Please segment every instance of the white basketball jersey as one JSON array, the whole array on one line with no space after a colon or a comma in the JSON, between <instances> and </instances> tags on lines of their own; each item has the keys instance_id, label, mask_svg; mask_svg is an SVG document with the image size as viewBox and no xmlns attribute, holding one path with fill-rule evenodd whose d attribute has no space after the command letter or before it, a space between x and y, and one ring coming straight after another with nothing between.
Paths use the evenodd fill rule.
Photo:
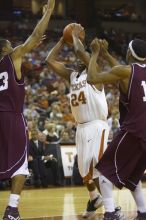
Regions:
<instances>
[{"instance_id":1,"label":"white basketball jersey","mask_svg":"<svg viewBox=\"0 0 146 220\"><path fill-rule=\"evenodd\" d=\"M72 72L71 76L70 77L70 94L69 94L72 113L77 123L83 123L95 120L105 120L107 119L108 111L107 103L105 95L104 89L101 91L97 90L96 87L87 83L87 77L86 70L84 70L80 75L78 78L78 72Z\"/></svg>"}]
</instances>

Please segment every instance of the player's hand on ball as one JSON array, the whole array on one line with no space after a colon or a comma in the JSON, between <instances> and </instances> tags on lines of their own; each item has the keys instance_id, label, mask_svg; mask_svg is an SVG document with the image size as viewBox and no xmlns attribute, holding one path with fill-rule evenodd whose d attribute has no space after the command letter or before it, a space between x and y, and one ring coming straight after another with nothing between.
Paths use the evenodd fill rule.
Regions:
<instances>
[{"instance_id":1,"label":"player's hand on ball","mask_svg":"<svg viewBox=\"0 0 146 220\"><path fill-rule=\"evenodd\" d=\"M90 46L92 50L92 52L96 53L100 51L100 40L97 38L96 38L91 42Z\"/></svg>"},{"instance_id":2,"label":"player's hand on ball","mask_svg":"<svg viewBox=\"0 0 146 220\"><path fill-rule=\"evenodd\" d=\"M64 42L68 44L68 45L72 45L73 43L73 34L77 35L78 38L83 42L83 41L85 37L85 31L83 27L79 24L75 23L71 23L69 24L64 28L63 33Z\"/></svg>"},{"instance_id":3,"label":"player's hand on ball","mask_svg":"<svg viewBox=\"0 0 146 220\"><path fill-rule=\"evenodd\" d=\"M75 24L77 23L73 24L73 26L72 35L76 35L74 36L79 37L81 32L85 31L84 30L84 28L80 25L82 24Z\"/></svg>"}]
</instances>

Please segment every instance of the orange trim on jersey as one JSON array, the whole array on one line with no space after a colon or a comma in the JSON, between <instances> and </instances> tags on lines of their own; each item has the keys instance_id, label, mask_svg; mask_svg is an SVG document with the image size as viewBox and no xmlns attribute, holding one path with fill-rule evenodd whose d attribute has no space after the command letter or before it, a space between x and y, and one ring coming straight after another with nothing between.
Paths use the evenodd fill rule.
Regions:
<instances>
[{"instance_id":1,"label":"orange trim on jersey","mask_svg":"<svg viewBox=\"0 0 146 220\"><path fill-rule=\"evenodd\" d=\"M88 182L93 179L93 159L92 159L89 170L89 172L84 178L83 176L83 181L84 183Z\"/></svg>"},{"instance_id":2,"label":"orange trim on jersey","mask_svg":"<svg viewBox=\"0 0 146 220\"><path fill-rule=\"evenodd\" d=\"M98 160L100 160L103 154L104 150L104 142L105 130L103 130L101 140L99 152Z\"/></svg>"}]
</instances>

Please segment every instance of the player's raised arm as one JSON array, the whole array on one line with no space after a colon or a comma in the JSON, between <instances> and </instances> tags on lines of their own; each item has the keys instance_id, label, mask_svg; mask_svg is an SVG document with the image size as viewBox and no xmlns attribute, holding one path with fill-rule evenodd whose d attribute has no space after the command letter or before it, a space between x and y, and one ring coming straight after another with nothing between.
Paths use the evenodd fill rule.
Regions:
<instances>
[{"instance_id":1,"label":"player's raised arm","mask_svg":"<svg viewBox=\"0 0 146 220\"><path fill-rule=\"evenodd\" d=\"M79 38L81 32L83 32L84 28L79 24L75 24L77 23L73 24L73 29L72 33L73 43L74 49L77 57L84 62L84 64L88 67L90 59L90 55L86 52L83 44Z\"/></svg>"},{"instance_id":2,"label":"player's raised arm","mask_svg":"<svg viewBox=\"0 0 146 220\"><path fill-rule=\"evenodd\" d=\"M61 77L65 78L66 80L70 81L70 75L73 70L70 69L65 67L64 63L60 62L57 60L58 56L59 53L62 48L62 47L64 43L63 37L61 37L61 38L58 42L52 49L49 53L45 61L46 61L47 65L55 72Z\"/></svg>"},{"instance_id":3,"label":"player's raised arm","mask_svg":"<svg viewBox=\"0 0 146 220\"><path fill-rule=\"evenodd\" d=\"M119 63L109 52L108 49L108 42L104 39L102 40L100 40L100 46L101 54L106 61L108 61L108 62L111 68L112 67L113 67L120 64Z\"/></svg>"},{"instance_id":4,"label":"player's raised arm","mask_svg":"<svg viewBox=\"0 0 146 220\"><path fill-rule=\"evenodd\" d=\"M131 67L129 66L123 66L121 65L113 67L110 71L106 72L97 72L97 67L96 69L97 63L97 59L99 54L100 48L100 44L99 40L96 40L96 39L91 43L92 53L89 64L88 71L88 75L87 79L88 83L94 84L101 83L107 83L116 82L122 80L123 80L129 77L131 72Z\"/></svg>"},{"instance_id":5,"label":"player's raised arm","mask_svg":"<svg viewBox=\"0 0 146 220\"><path fill-rule=\"evenodd\" d=\"M100 50L100 44L98 39L96 37L91 43L92 54L90 60L88 67L88 74L87 81L94 83L95 83L97 79L96 74L97 76L97 60Z\"/></svg>"},{"instance_id":6,"label":"player's raised arm","mask_svg":"<svg viewBox=\"0 0 146 220\"><path fill-rule=\"evenodd\" d=\"M55 5L55 0L48 0L48 4L43 7L43 16L42 18L36 26L33 32L30 36L25 42L25 43L15 48L11 55L12 59L15 60L18 58L22 57L24 54L30 51L41 41L42 37L48 26L49 20Z\"/></svg>"}]
</instances>

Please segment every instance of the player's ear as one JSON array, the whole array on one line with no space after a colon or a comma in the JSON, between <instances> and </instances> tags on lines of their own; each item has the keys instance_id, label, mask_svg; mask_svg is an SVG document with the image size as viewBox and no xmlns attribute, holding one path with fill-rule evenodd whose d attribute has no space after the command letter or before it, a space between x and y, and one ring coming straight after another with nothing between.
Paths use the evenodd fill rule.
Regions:
<instances>
[{"instance_id":1,"label":"player's ear","mask_svg":"<svg viewBox=\"0 0 146 220\"><path fill-rule=\"evenodd\" d=\"M6 46L3 46L2 49L2 53L5 53L3 54L7 53L8 49Z\"/></svg>"}]
</instances>

